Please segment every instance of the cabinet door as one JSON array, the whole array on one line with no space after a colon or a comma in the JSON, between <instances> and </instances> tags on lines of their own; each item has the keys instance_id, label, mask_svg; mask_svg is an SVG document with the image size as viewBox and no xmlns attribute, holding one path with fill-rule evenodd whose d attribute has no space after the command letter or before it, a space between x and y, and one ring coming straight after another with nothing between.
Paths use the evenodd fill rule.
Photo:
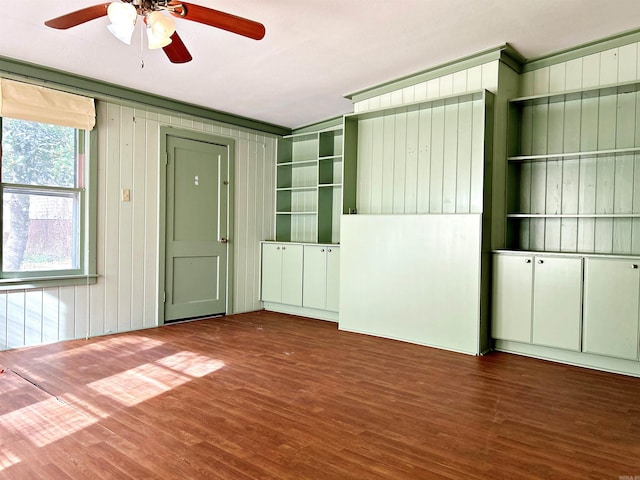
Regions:
<instances>
[{"instance_id":1,"label":"cabinet door","mask_svg":"<svg viewBox=\"0 0 640 480\"><path fill-rule=\"evenodd\" d=\"M533 260L533 256L517 255L493 255L493 290L492 313L492 337L498 339L529 343L531 340Z\"/></svg>"},{"instance_id":2,"label":"cabinet door","mask_svg":"<svg viewBox=\"0 0 640 480\"><path fill-rule=\"evenodd\" d=\"M532 343L540 345L579 351L581 347L581 338L582 274L582 258L540 257L535 257L533 297L533 316Z\"/></svg>"},{"instance_id":3,"label":"cabinet door","mask_svg":"<svg viewBox=\"0 0 640 480\"><path fill-rule=\"evenodd\" d=\"M282 262L281 303L298 306L302 305L303 260L303 245L282 245L281 249L282 253Z\"/></svg>"},{"instance_id":4,"label":"cabinet door","mask_svg":"<svg viewBox=\"0 0 640 480\"><path fill-rule=\"evenodd\" d=\"M640 280L640 271L637 263L627 260L585 258L584 327L583 352L606 355L634 360L638 359L638 327Z\"/></svg>"},{"instance_id":5,"label":"cabinet door","mask_svg":"<svg viewBox=\"0 0 640 480\"><path fill-rule=\"evenodd\" d=\"M278 244L262 243L262 257L261 300L265 302L275 302L280 303L282 299L282 245Z\"/></svg>"},{"instance_id":6,"label":"cabinet door","mask_svg":"<svg viewBox=\"0 0 640 480\"><path fill-rule=\"evenodd\" d=\"M303 306L309 308L326 309L326 290L327 268L327 247L323 246L310 246L304 245L304 270L303 293Z\"/></svg>"},{"instance_id":7,"label":"cabinet door","mask_svg":"<svg viewBox=\"0 0 640 480\"><path fill-rule=\"evenodd\" d=\"M326 310L338 312L339 308L340 273L340 251L339 247L333 247L333 246L328 249L327 255L326 294Z\"/></svg>"}]
</instances>

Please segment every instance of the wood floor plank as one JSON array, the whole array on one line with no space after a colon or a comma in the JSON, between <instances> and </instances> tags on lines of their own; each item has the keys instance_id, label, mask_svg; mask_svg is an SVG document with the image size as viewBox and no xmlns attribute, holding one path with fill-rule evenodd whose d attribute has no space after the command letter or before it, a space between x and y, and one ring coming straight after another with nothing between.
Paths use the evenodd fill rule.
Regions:
<instances>
[{"instance_id":1,"label":"wood floor plank","mask_svg":"<svg viewBox=\"0 0 640 480\"><path fill-rule=\"evenodd\" d=\"M340 331L331 323L266 312L254 312L115 335L0 352L0 416L0 479L98 479L335 480L508 479L604 479L640 475L640 379L579 368L501 353L473 357L395 341Z\"/></svg>"}]
</instances>

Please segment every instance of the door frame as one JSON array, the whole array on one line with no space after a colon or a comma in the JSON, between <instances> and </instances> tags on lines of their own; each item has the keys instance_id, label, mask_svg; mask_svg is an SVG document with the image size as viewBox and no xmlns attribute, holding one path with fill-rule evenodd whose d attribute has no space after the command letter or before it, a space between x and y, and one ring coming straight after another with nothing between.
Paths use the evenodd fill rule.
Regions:
<instances>
[{"instance_id":1,"label":"door frame","mask_svg":"<svg viewBox=\"0 0 640 480\"><path fill-rule=\"evenodd\" d=\"M160 126L160 143L159 160L160 164L159 193L159 254L158 277L158 325L164 325L165 321L166 244L167 183L167 166L168 162L167 139L170 136L220 145L227 148L227 155L229 184L227 191L227 233L229 240L227 244L227 265L225 311L227 315L233 313L233 300L234 246L234 176L235 154L235 139L208 133L167 126Z\"/></svg>"}]
</instances>

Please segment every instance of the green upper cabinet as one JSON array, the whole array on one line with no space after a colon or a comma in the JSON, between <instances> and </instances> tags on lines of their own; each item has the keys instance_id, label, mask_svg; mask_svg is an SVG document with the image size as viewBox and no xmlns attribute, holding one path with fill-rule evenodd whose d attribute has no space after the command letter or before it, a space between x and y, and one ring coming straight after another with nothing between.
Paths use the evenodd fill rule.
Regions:
<instances>
[{"instance_id":1,"label":"green upper cabinet","mask_svg":"<svg viewBox=\"0 0 640 480\"><path fill-rule=\"evenodd\" d=\"M276 172L276 241L290 242L321 243L327 244L339 242L340 215L342 210L343 174L343 136L341 127L334 127L316 132L295 134L279 139Z\"/></svg>"},{"instance_id":2,"label":"green upper cabinet","mask_svg":"<svg viewBox=\"0 0 640 480\"><path fill-rule=\"evenodd\" d=\"M640 180L638 167L640 159L640 121L636 111L640 96L640 83L635 83L514 99L510 102L509 111L510 120L507 199L507 248L532 251L640 255L640 238L637 234L640 223Z\"/></svg>"}]
</instances>

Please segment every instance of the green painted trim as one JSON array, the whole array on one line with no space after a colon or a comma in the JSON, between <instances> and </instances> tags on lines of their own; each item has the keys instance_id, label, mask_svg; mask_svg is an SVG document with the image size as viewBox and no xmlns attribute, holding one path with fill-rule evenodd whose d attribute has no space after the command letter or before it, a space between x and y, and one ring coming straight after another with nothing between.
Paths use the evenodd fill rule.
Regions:
<instances>
[{"instance_id":1,"label":"green painted trim","mask_svg":"<svg viewBox=\"0 0 640 480\"><path fill-rule=\"evenodd\" d=\"M333 118L329 119L319 122L301 127L292 130L291 134L293 135L307 133L314 133L325 130L333 129L336 127L342 128L343 116Z\"/></svg>"},{"instance_id":2,"label":"green painted trim","mask_svg":"<svg viewBox=\"0 0 640 480\"><path fill-rule=\"evenodd\" d=\"M97 274L97 231L98 205L98 136L97 129L94 129L89 132L89 149L88 164L89 172L88 185L89 195L87 209L88 220L87 225L87 240L86 249L87 255L85 268L88 274Z\"/></svg>"},{"instance_id":3,"label":"green painted trim","mask_svg":"<svg viewBox=\"0 0 640 480\"><path fill-rule=\"evenodd\" d=\"M346 95L344 96L354 102L361 101L395 91L410 86L436 78L487 63L496 60L500 60L506 53L512 60L516 60L521 57L509 44L503 45L479 52L444 64L369 88Z\"/></svg>"},{"instance_id":4,"label":"green painted trim","mask_svg":"<svg viewBox=\"0 0 640 480\"><path fill-rule=\"evenodd\" d=\"M524 62L525 64L525 58L516 50L510 45L506 43L506 48L502 52L500 60L503 63L519 74L522 73L523 67Z\"/></svg>"},{"instance_id":5,"label":"green painted trim","mask_svg":"<svg viewBox=\"0 0 640 480\"><path fill-rule=\"evenodd\" d=\"M307 317L319 320L329 321L337 323L339 320L339 313L325 310L313 309L312 308L295 306L271 302L264 302L264 310L270 311Z\"/></svg>"},{"instance_id":6,"label":"green painted trim","mask_svg":"<svg viewBox=\"0 0 640 480\"><path fill-rule=\"evenodd\" d=\"M52 277L31 278L9 279L9 278L0 280L0 291L15 290L39 289L47 287L78 286L97 284L98 275L92 274L90 275L75 275Z\"/></svg>"},{"instance_id":7,"label":"green painted trim","mask_svg":"<svg viewBox=\"0 0 640 480\"><path fill-rule=\"evenodd\" d=\"M582 367L615 373L640 377L640 362L633 360L629 360L586 353L559 349L537 345L496 339L494 349L503 352L522 355L567 364Z\"/></svg>"},{"instance_id":8,"label":"green painted trim","mask_svg":"<svg viewBox=\"0 0 640 480\"><path fill-rule=\"evenodd\" d=\"M531 59L525 61L522 72L524 73L590 55L636 42L640 42L640 29L635 29L630 31L624 32L608 37L573 47L543 56Z\"/></svg>"},{"instance_id":9,"label":"green painted trim","mask_svg":"<svg viewBox=\"0 0 640 480\"><path fill-rule=\"evenodd\" d=\"M35 83L48 84L54 84L71 93L76 93L93 96L99 99L108 100L115 99L135 102L228 124L272 134L283 135L291 133L291 129L289 128L203 107L140 91L42 66L0 56L0 73L4 76L13 76L19 80L27 80Z\"/></svg>"}]
</instances>

